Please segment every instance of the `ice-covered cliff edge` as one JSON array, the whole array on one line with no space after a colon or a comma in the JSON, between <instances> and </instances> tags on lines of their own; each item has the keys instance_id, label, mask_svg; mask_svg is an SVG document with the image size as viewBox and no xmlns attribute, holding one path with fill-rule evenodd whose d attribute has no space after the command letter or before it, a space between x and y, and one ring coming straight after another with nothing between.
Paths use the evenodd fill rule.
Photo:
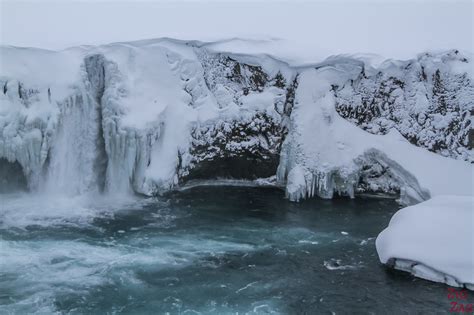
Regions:
<instances>
[{"instance_id":1,"label":"ice-covered cliff edge","mask_svg":"<svg viewBox=\"0 0 474 315\"><path fill-rule=\"evenodd\" d=\"M33 49L1 47L0 94L0 170L9 169L2 175L6 180L23 176L30 189L75 194L91 191L135 192L150 195L170 188L189 179L227 177L252 179L277 175L279 181L287 185L287 195L294 200L312 196L331 197L334 192L351 196L358 191L401 192L402 201L422 200L440 193L470 194L472 190L471 176L473 155L469 142L473 93L471 57L456 51L424 55L407 62L385 62L376 68L360 59L345 56L330 58L322 63L301 66L288 64L274 57L218 51L213 44L160 39L130 43L120 43L94 47L79 47L57 52Z\"/></svg>"}]
</instances>

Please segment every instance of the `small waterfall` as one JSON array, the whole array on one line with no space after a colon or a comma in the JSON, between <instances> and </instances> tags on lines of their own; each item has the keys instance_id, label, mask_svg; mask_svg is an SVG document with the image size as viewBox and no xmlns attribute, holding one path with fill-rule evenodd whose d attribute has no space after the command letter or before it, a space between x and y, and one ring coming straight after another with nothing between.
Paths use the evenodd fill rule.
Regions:
<instances>
[{"instance_id":1,"label":"small waterfall","mask_svg":"<svg viewBox=\"0 0 474 315\"><path fill-rule=\"evenodd\" d=\"M84 87L78 88L77 93L67 99L60 106L60 113L58 129L49 154L49 163L46 175L46 190L51 193L58 193L74 195L92 191L102 191L104 187L107 159L105 151L102 124L101 100L105 86L104 81L105 73L103 64L105 59L100 55L94 55L86 58L84 62L85 80Z\"/></svg>"},{"instance_id":2,"label":"small waterfall","mask_svg":"<svg viewBox=\"0 0 474 315\"><path fill-rule=\"evenodd\" d=\"M101 55L93 55L85 58L85 66L89 82L91 85L92 94L97 105L95 108L97 116L96 117L96 126L98 126L98 131L95 138L96 156L93 167L94 172L96 175L98 187L101 192L105 189L106 181L106 173L108 160L105 148L105 143L103 127L102 100L105 89L105 58Z\"/></svg>"}]
</instances>

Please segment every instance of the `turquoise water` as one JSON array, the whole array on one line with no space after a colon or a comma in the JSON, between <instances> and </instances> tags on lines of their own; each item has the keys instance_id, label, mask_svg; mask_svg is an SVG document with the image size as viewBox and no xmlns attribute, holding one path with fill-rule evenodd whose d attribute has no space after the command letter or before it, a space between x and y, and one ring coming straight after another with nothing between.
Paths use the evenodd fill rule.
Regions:
<instances>
[{"instance_id":1,"label":"turquoise water","mask_svg":"<svg viewBox=\"0 0 474 315\"><path fill-rule=\"evenodd\" d=\"M379 262L375 248L375 237L388 223L398 206L393 199L365 197L329 200L315 199L296 204L285 201L283 191L272 188L230 187L198 187L155 199L138 199L124 203L106 202L78 206L76 202L37 202L24 195L7 196L0 209L1 258L0 263L0 313L129 314L277 314L352 313L449 312L446 286L414 278L403 273L386 270Z\"/></svg>"}]
</instances>

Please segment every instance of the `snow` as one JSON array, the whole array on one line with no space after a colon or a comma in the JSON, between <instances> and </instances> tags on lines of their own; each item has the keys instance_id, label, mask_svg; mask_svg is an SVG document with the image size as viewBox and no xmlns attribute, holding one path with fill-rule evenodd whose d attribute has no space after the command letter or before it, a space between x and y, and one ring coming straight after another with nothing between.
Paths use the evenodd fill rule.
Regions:
<instances>
[{"instance_id":1,"label":"snow","mask_svg":"<svg viewBox=\"0 0 474 315\"><path fill-rule=\"evenodd\" d=\"M384 264L393 265L394 268L410 272L417 277L438 282L444 282L452 286L464 286L474 289L474 197L445 195L435 197L427 201L399 210L392 218L387 228L378 235L376 245L380 260Z\"/></svg>"},{"instance_id":2,"label":"snow","mask_svg":"<svg viewBox=\"0 0 474 315\"><path fill-rule=\"evenodd\" d=\"M260 93L256 93L254 92L247 95L243 95L240 99L242 105L251 110L256 110L267 111L269 108L269 113L273 108L275 103L279 101L284 101L284 92L283 90L273 87L267 90Z\"/></svg>"},{"instance_id":3,"label":"snow","mask_svg":"<svg viewBox=\"0 0 474 315\"><path fill-rule=\"evenodd\" d=\"M59 100L69 95L71 86L75 84L80 78L80 65L85 52L80 48L59 52L33 48L20 48L8 46L0 46L0 66L2 78L11 78L22 82L28 86L34 86L41 90L54 86L52 90L52 96Z\"/></svg>"}]
</instances>

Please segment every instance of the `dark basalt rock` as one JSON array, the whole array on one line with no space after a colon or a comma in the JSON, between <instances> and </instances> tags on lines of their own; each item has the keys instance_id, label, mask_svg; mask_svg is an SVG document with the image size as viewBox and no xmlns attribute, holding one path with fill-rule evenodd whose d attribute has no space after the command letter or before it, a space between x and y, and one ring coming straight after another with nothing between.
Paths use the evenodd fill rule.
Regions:
<instances>
[{"instance_id":1,"label":"dark basalt rock","mask_svg":"<svg viewBox=\"0 0 474 315\"><path fill-rule=\"evenodd\" d=\"M217 178L221 177L228 178L253 179L267 177L274 175L278 166L281 146L286 131L281 126L279 121L264 113L258 113L244 121L222 121L214 125L209 125L205 127L195 128L192 133L192 147L190 153L192 159L189 167L181 172L183 181L190 179Z\"/></svg>"}]
</instances>

